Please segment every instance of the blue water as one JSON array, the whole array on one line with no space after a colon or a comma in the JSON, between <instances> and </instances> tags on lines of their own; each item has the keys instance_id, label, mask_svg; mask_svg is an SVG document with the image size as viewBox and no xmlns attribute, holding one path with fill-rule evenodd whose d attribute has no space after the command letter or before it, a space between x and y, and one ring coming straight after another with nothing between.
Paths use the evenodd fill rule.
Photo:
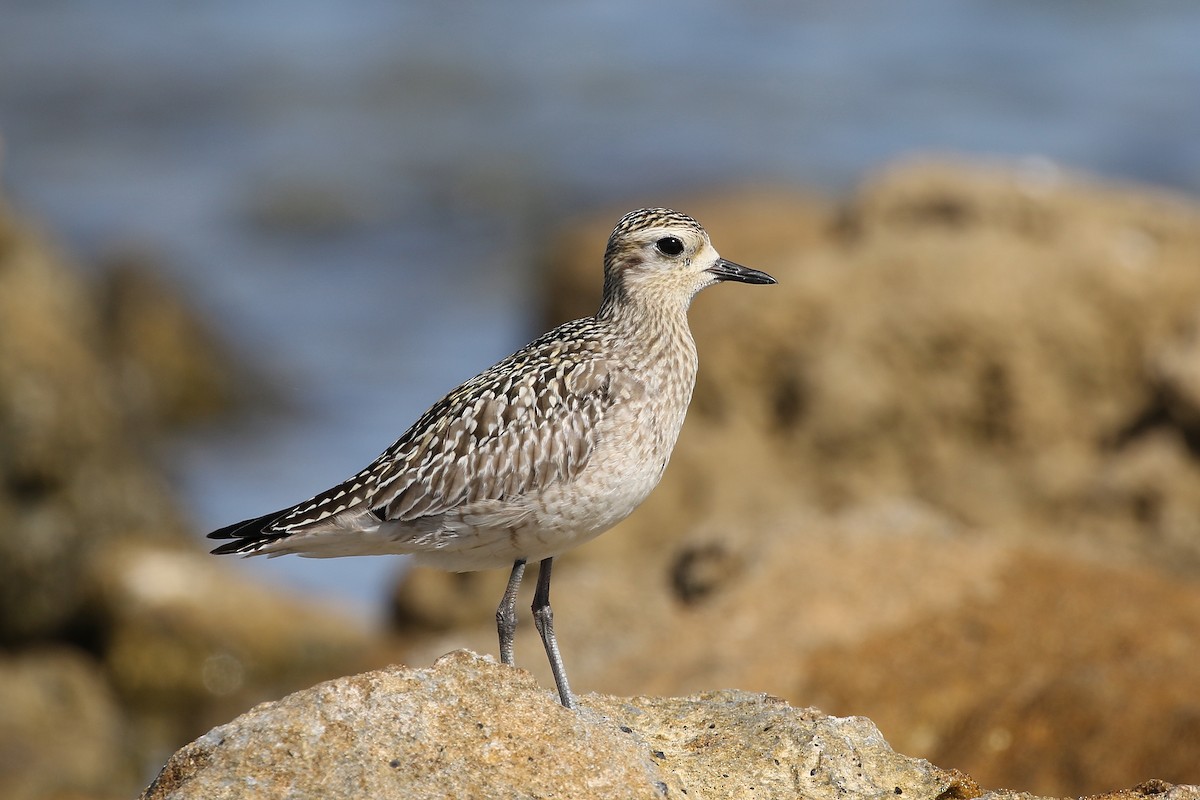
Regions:
<instances>
[{"instance_id":1,"label":"blue water","mask_svg":"<svg viewBox=\"0 0 1200 800\"><path fill-rule=\"evenodd\" d=\"M679 189L766 180L846 192L865 172L905 153L942 151L1049 158L1069 166L1200 193L1200 4L1192 2L965 2L961 0L831 3L672 1L400 3L382 0L173 3L10 0L0 11L0 178L17 205L44 218L84 263L128 243L149 248L241 353L286 391L294 412L194 436L171 452L167 467L202 530L294 502L358 470L437 396L535 334L536 295L528 292L529 258L554 224L576 211L617 202L663 202ZM253 574L372 612L401 559L347 559L322 563L287 558L242 562ZM312 222L301 226L279 211L297 196Z\"/></svg>"}]
</instances>

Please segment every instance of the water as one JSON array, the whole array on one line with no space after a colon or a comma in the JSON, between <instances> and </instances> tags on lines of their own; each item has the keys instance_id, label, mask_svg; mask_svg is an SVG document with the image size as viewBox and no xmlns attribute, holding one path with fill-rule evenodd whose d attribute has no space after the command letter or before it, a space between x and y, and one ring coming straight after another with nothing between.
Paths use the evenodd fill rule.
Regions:
<instances>
[{"instance_id":1,"label":"water","mask_svg":"<svg viewBox=\"0 0 1200 800\"><path fill-rule=\"evenodd\" d=\"M198 306L293 399L298 413L204 434L180 444L168 466L202 530L294 502L358 470L445 390L519 345L535 332L534 299L523 289L540 237L572 212L617 201L654 202L670 190L762 180L844 191L869 170L905 153L942 151L1050 158L1073 167L1200 192L1200 4L927 0L904 3L663 2L595 1L552 5L526 0L440 4L375 0L176 3L10 0L0 12L0 130L4 188L20 207L44 217L84 262L128 241L151 246ZM242 562L258 576L375 611L400 559L352 559L318 562L291 558Z\"/></svg>"}]
</instances>

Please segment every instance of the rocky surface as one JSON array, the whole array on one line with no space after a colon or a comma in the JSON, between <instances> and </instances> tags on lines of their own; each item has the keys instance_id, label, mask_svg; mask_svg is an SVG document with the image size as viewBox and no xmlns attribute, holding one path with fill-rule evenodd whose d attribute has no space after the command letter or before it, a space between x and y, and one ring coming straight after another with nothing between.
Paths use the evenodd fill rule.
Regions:
<instances>
[{"instance_id":1,"label":"rocky surface","mask_svg":"<svg viewBox=\"0 0 1200 800\"><path fill-rule=\"evenodd\" d=\"M776 274L780 284L756 293L720 286L698 297L691 315L702 366L691 412L662 485L631 519L556 564L554 601L559 635L575 687L613 693L677 694L724 686L766 692L833 713L868 715L901 750L970 773L982 782L1050 794L1098 793L1152 776L1182 783L1200 781L1200 699L1200 433L1196 386L1200 269L1200 206L1147 188L1103 184L1040 162L994 165L923 161L882 171L845 203L757 190L661 200L692 212L708 227L723 256ZM417 570L397 592L397 619L414 642L407 661L421 664L458 645L495 653L492 616L505 575L446 576ZM580 223L549 256L549 322L592 312L598 299L597 253L619 209ZM527 623L518 640L518 660L549 686L538 639Z\"/></svg>"},{"instance_id":2,"label":"rocky surface","mask_svg":"<svg viewBox=\"0 0 1200 800\"><path fill-rule=\"evenodd\" d=\"M0 797L18 800L29 798L120 797L120 789L136 784L141 771L127 742L127 720L111 687L92 658L78 650L58 646L33 649L0 657Z\"/></svg>"},{"instance_id":3,"label":"rocky surface","mask_svg":"<svg viewBox=\"0 0 1200 800\"><path fill-rule=\"evenodd\" d=\"M253 794L269 797L386 798L631 797L748 798L949 797L977 795L969 779L893 753L870 720L831 718L812 709L795 709L770 696L730 690L672 699L583 696L577 712L565 709L526 673L462 651L445 656L428 669L392 669L339 679L260 706L179 750L144 794L144 800L241 798Z\"/></svg>"},{"instance_id":4,"label":"rocky surface","mask_svg":"<svg viewBox=\"0 0 1200 800\"><path fill-rule=\"evenodd\" d=\"M246 406L268 391L237 358L232 358L201 316L184 300L180 288L168 283L152 253L130 249L111 255L100 267L103 280L94 293L100 326L102 354L126 406L132 406L141 426L160 426L167 430L221 416L234 406Z\"/></svg>"}]
</instances>

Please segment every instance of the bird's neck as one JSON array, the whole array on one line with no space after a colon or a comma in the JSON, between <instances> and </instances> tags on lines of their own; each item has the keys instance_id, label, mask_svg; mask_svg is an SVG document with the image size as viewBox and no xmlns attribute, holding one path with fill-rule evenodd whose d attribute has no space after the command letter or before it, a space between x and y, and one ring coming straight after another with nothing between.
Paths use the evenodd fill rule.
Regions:
<instances>
[{"instance_id":1,"label":"bird's neck","mask_svg":"<svg viewBox=\"0 0 1200 800\"><path fill-rule=\"evenodd\" d=\"M691 298L654 293L631 293L621 290L606 292L596 318L612 325L631 337L638 338L645 336L658 337L684 334L690 338L687 320L687 314Z\"/></svg>"},{"instance_id":2,"label":"bird's neck","mask_svg":"<svg viewBox=\"0 0 1200 800\"><path fill-rule=\"evenodd\" d=\"M607 295L596 318L605 323L635 350L651 361L657 361L665 357L676 362L686 371L694 371L695 347L688 323L687 313L691 298L683 299L659 296L631 296L626 294L613 299L618 302L610 302Z\"/></svg>"}]
</instances>

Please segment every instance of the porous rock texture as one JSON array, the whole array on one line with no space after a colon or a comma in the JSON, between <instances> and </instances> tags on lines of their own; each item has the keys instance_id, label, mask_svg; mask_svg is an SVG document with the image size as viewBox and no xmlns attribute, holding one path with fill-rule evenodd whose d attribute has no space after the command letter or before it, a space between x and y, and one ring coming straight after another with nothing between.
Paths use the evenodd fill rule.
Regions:
<instances>
[{"instance_id":1,"label":"porous rock texture","mask_svg":"<svg viewBox=\"0 0 1200 800\"><path fill-rule=\"evenodd\" d=\"M829 717L813 709L795 709L773 696L726 690L680 698L582 696L578 712L565 709L527 673L462 650L443 657L428 669L393 668L335 680L258 707L178 751L143 795L143 800L220 800L247 797L421 799L444 798L783 798L967 797L979 793L967 778L894 753L869 719Z\"/></svg>"}]
</instances>

